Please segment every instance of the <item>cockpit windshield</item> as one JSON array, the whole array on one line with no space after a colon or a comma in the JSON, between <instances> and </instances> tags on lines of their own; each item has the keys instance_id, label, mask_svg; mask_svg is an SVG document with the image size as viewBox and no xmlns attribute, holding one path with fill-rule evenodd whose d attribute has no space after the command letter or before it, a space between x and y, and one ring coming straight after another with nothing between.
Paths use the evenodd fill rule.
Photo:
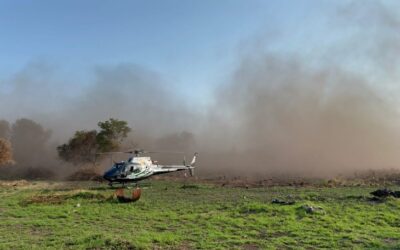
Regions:
<instances>
[{"instance_id":1,"label":"cockpit windshield","mask_svg":"<svg viewBox=\"0 0 400 250\"><path fill-rule=\"evenodd\" d=\"M125 163L123 162L119 162L121 163L115 163L114 167L118 169L123 169L125 165Z\"/></svg>"}]
</instances>

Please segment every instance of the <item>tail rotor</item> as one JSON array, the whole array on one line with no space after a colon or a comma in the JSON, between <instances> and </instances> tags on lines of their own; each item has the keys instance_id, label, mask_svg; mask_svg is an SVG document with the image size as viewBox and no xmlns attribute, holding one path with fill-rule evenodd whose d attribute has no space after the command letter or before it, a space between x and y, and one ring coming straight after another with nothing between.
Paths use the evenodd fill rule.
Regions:
<instances>
[{"instance_id":1,"label":"tail rotor","mask_svg":"<svg viewBox=\"0 0 400 250\"><path fill-rule=\"evenodd\" d=\"M186 161L184 158L184 165L188 167L189 172L191 176L194 176L194 170L196 162L196 159L198 155L197 151L194 155L192 160L190 164L188 165L186 165Z\"/></svg>"}]
</instances>

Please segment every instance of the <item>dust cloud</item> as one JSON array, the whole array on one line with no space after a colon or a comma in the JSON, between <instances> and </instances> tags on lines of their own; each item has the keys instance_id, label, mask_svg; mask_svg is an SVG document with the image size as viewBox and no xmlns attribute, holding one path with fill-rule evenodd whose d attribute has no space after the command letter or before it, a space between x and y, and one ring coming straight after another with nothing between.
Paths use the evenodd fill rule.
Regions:
<instances>
[{"instance_id":1,"label":"dust cloud","mask_svg":"<svg viewBox=\"0 0 400 250\"><path fill-rule=\"evenodd\" d=\"M362 6L352 4L337 10L327 28L333 32L343 31L352 36L344 36L327 46L320 46L313 55L298 53L281 53L254 45L260 42L246 44L246 53L238 53L236 68L225 81L215 88L214 99L210 101L206 112L200 112L204 107L196 107L157 73L136 64L125 64L98 67L94 72L94 80L82 87L78 95L62 95L63 91L68 92L68 81L57 78L56 70L41 63L31 64L11 78L4 81L13 88L5 93L0 93L0 118L12 123L0 122L0 137L8 137L13 145L17 166L45 166L57 170L67 167L57 159L55 148L66 141L76 130L96 128L97 122L111 118L127 120L133 131L123 147L129 148L136 147L152 150L183 151L189 156L194 151L200 152L198 172L199 176L238 175L260 178L273 175L314 176L330 176L357 170L399 168L400 154L398 99L400 92L396 85L399 75L397 53L400 49L398 41L400 22L397 15L375 1ZM161 155L153 157L168 162L181 162L181 158Z\"/></svg>"},{"instance_id":2,"label":"dust cloud","mask_svg":"<svg viewBox=\"0 0 400 250\"><path fill-rule=\"evenodd\" d=\"M318 41L313 50L302 53L300 43L298 53L280 53L269 49L267 39L257 39L246 46L238 61L236 68L227 82L216 90L215 104L211 107L203 133L198 142L209 155L201 162L207 166L214 166L210 173L217 171L221 174L240 174L257 178L268 175L317 176L329 176L370 169L398 169L400 162L398 150L400 145L399 89L397 84L399 80L399 42L400 17L399 13L378 1L353 2L332 10L324 28L334 35L327 37L315 37L316 31L305 27L299 27L303 34L303 43ZM267 43L265 48L259 45Z\"/></svg>"},{"instance_id":3,"label":"dust cloud","mask_svg":"<svg viewBox=\"0 0 400 250\"><path fill-rule=\"evenodd\" d=\"M205 148L215 156L206 159L208 165L215 165L214 161L226 171L235 169L243 174L254 175L275 173L280 174L323 176L365 169L395 167L399 160L399 118L397 110L362 78L332 67L322 70L310 70L302 62L266 55L256 59L245 59L234 74L230 83L220 89L217 94L218 101L212 112L210 123L205 131L212 131L209 137L202 137L201 145L209 144ZM225 147L223 158L218 154Z\"/></svg>"}]
</instances>

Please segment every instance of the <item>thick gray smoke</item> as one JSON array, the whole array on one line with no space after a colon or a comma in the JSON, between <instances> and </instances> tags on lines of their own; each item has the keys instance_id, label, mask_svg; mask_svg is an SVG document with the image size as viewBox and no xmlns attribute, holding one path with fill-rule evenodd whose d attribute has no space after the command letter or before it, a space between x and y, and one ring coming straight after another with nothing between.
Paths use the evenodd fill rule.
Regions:
<instances>
[{"instance_id":1,"label":"thick gray smoke","mask_svg":"<svg viewBox=\"0 0 400 250\"><path fill-rule=\"evenodd\" d=\"M355 170L387 168L398 168L400 161L397 150L400 146L399 133L400 124L398 96L400 92L397 83L399 76L398 52L400 51L399 38L400 21L398 13L377 1L362 1L353 3L337 9L325 28L338 36L325 41L323 37L318 37L319 44L312 53L282 54L268 51L268 47L260 50L259 41L254 42L255 46L248 46L246 54L241 57L237 68L225 85L218 89L215 98L217 103L211 110L205 131L210 137L201 137L204 147L212 156L206 158L204 164L215 167L215 171L228 172L233 169L249 176L263 176L263 174L279 174L324 176L341 173L350 173ZM315 31L301 27L306 39L315 37Z\"/></svg>"},{"instance_id":2,"label":"thick gray smoke","mask_svg":"<svg viewBox=\"0 0 400 250\"><path fill-rule=\"evenodd\" d=\"M187 109L174 90L169 88L158 74L133 64L125 64L109 67L98 67L95 72L95 81L87 86L81 95L76 97L60 96L55 87L63 82L57 80L51 85L51 80L43 76L39 78L49 84L41 85L37 74L44 75L55 75L54 69L45 66L41 63L36 63L29 66L6 83L14 87L10 93L4 94L0 108L3 117L15 124L11 128L7 121L0 121L0 137L10 137L16 157L17 168L48 168L56 171L71 166L63 164L57 159L56 146L66 142L73 135L74 131L85 129L89 130L97 128L97 123L112 118L127 120L133 131L123 147L130 148L142 147L148 149L176 150L183 151L190 142L194 141L193 135L183 131L196 129L198 117ZM170 163L182 160L181 156L172 158L165 155L159 156ZM34 88L45 89L35 94ZM25 116L30 119L18 119ZM59 97L53 99L53 94ZM30 91L25 91L26 86Z\"/></svg>"},{"instance_id":3,"label":"thick gray smoke","mask_svg":"<svg viewBox=\"0 0 400 250\"><path fill-rule=\"evenodd\" d=\"M87 91L85 95L81 98L68 110L74 118L91 125L96 121L108 119L110 117L120 118L128 121L138 133L143 130L145 130L156 136L177 131L183 130L188 127L188 121L193 120L192 115L181 105L182 101L174 93L173 89L168 89L168 85L162 81L159 75L136 65L121 65L114 67L104 67L96 70L96 82Z\"/></svg>"},{"instance_id":4,"label":"thick gray smoke","mask_svg":"<svg viewBox=\"0 0 400 250\"><path fill-rule=\"evenodd\" d=\"M217 95L219 100L213 112L214 119L207 130L213 132L213 140L202 141L211 152L218 152L225 147L225 159L219 159L219 167L239 170L250 175L265 173L326 175L363 169L394 167L399 162L398 149L400 145L399 128L399 116L395 109L388 103L363 79L332 67L322 70L310 70L301 62L266 55L256 59L245 59L232 78L232 82L220 89ZM207 165L216 165L211 163L220 157L217 153L211 158L207 158Z\"/></svg>"},{"instance_id":5,"label":"thick gray smoke","mask_svg":"<svg viewBox=\"0 0 400 250\"><path fill-rule=\"evenodd\" d=\"M324 176L364 169L395 168L399 166L400 158L397 151L400 147L398 103L396 99L400 93L396 83L399 78L398 60L396 56L400 50L399 37L400 20L397 15L375 1L365 5L352 4L338 11L326 27L333 32L342 31L340 38L330 42L329 46L316 48L316 54L281 54L259 46L248 45L245 53L238 57L237 67L228 80L216 88L214 98L205 114L187 106L191 101L187 100L157 73L133 64L100 67L96 69L93 82L86 84L80 95L64 95L70 93L68 81L57 77L56 70L41 63L31 64L13 77L3 80L12 90L0 94L0 117L12 123L18 118L25 117L35 120L44 127L36 134L47 135L47 129L52 129L51 137L35 138L50 148L65 142L75 130L96 128L97 122L113 118L127 120L133 131L125 147L141 147L155 150L200 151L198 174L203 175L241 175L262 177L266 175L279 174ZM34 155L47 154L47 158L56 159L55 150ZM17 140L33 140L35 136L28 135ZM161 160L174 161L170 157L160 156ZM314 32L304 27L305 34ZM320 37L321 45L325 41Z\"/></svg>"}]
</instances>

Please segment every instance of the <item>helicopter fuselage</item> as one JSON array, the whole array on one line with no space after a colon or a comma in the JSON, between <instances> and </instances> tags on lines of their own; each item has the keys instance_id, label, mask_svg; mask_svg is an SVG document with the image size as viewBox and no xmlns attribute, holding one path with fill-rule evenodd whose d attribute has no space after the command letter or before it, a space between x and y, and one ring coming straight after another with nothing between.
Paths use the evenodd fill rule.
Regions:
<instances>
[{"instance_id":1,"label":"helicopter fuselage","mask_svg":"<svg viewBox=\"0 0 400 250\"><path fill-rule=\"evenodd\" d=\"M155 175L185 170L189 170L191 174L193 170L196 159L196 153L190 165L160 165L152 161L150 157L140 157L138 156L129 158L127 162L123 161L115 163L111 168L104 173L103 178L107 180L111 183L115 182L120 183L133 182L137 182L141 180L146 179L153 175Z\"/></svg>"}]
</instances>

